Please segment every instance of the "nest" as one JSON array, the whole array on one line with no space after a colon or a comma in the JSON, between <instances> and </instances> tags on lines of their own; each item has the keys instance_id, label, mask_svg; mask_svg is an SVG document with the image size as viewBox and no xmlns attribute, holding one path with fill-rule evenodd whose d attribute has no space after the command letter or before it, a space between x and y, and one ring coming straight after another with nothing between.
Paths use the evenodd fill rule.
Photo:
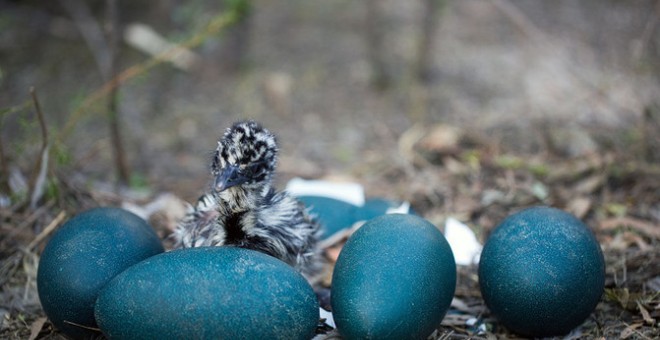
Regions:
<instances>
[{"instance_id":1,"label":"nest","mask_svg":"<svg viewBox=\"0 0 660 340\"><path fill-rule=\"evenodd\" d=\"M660 337L660 255L657 194L660 190L658 165L631 160L624 155L607 154L568 159L547 154L529 157L521 155L503 153L451 129L432 131L418 128L404 135L399 142L399 155L392 157L373 155L366 157L365 164L355 168L352 175L364 185L370 195L408 200L418 213L438 226L449 216L459 219L471 227L483 243L490 232L506 215L529 205L551 205L575 214L592 228L603 248L607 264L605 293L592 315L566 338L614 338L647 339ZM30 208L25 200L1 208L0 243L0 338L33 339L58 339L63 337L46 318L40 306L36 288L36 276L39 256L52 233L70 217L91 207L108 205L123 206L142 213L165 240L182 211L182 201L172 194L139 196L127 191L119 192L92 188L61 174L55 174L53 180L58 186L57 194L43 196L36 207ZM459 266L457 289L451 307L442 324L429 338L436 339L476 339L513 338L517 336L498 323L485 306L479 288L476 266ZM328 248L330 263L326 277L330 276L340 242ZM337 337L336 331L320 336L328 338Z\"/></svg>"}]
</instances>

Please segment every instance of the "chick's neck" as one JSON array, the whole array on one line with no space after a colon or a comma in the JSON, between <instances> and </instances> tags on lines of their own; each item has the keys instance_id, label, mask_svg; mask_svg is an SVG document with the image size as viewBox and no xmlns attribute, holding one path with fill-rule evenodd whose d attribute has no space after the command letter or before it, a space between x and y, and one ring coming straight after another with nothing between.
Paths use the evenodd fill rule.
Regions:
<instances>
[{"instance_id":1,"label":"chick's neck","mask_svg":"<svg viewBox=\"0 0 660 340\"><path fill-rule=\"evenodd\" d=\"M215 194L221 214L228 215L247 212L258 208L262 204L263 198L267 195L270 190L270 182L263 182L265 183L250 185L245 185L232 187L220 192L215 192Z\"/></svg>"}]
</instances>

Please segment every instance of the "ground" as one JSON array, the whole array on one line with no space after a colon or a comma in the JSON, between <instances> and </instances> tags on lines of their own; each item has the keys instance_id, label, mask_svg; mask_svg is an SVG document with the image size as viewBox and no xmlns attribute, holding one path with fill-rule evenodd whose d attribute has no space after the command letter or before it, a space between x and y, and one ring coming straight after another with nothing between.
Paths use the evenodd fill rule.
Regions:
<instances>
[{"instance_id":1,"label":"ground","mask_svg":"<svg viewBox=\"0 0 660 340\"><path fill-rule=\"evenodd\" d=\"M556 1L551 4L500 0L447 1L440 11L431 49L431 69L423 80L410 72L417 54L423 1L380 1L383 42L377 52L390 78L387 87L372 83L376 72L366 38L369 28L366 2L254 1L247 46L239 67L228 65L231 32L221 29L205 35L206 25L224 12L221 5L206 1L139 3L119 7L122 24L145 23L168 40L185 44L197 35L204 39L191 49L198 59L193 67L183 70L167 62L146 66L154 58L122 42L118 62L120 71L139 65L137 72L120 84L117 100L123 140L131 173L128 187L118 185L106 119L107 94L96 97L104 82L92 49L82 38L71 13L62 6L0 1L0 94L3 183L12 173L13 189L3 188L0 252L1 315L0 338L60 337L43 317L36 294L35 277L38 258L62 211L70 216L95 205L145 204L156 201L164 192L187 202L195 200L207 186L208 155L221 131L236 119L256 118L279 136L281 151L277 187L294 177L352 180L364 184L367 195L410 201L416 211L440 227L449 215L469 224L482 242L506 215L530 205L548 204L575 214L593 230L605 253L607 265L606 293L592 316L570 337L651 339L659 336L660 270L658 263L660 231L660 112L658 8L656 1ZM480 297L475 267L460 267L456 296L465 306L454 306L434 338L515 337L491 318ZM50 155L45 195L31 207L18 178L29 182L40 154L42 137L28 89L34 85L47 125ZM151 221L164 236L173 223L172 215L154 214ZM482 335L464 324L472 316L487 320L491 328ZM104 18L104 3L91 4L89 10L99 20Z\"/></svg>"}]
</instances>

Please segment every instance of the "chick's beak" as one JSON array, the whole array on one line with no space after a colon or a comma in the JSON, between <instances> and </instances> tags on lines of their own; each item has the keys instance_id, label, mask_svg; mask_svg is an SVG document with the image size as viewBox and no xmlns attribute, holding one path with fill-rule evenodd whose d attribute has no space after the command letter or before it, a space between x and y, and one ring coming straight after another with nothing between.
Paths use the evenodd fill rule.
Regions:
<instances>
[{"instance_id":1,"label":"chick's beak","mask_svg":"<svg viewBox=\"0 0 660 340\"><path fill-rule=\"evenodd\" d=\"M229 165L222 170L215 179L214 187L215 191L220 192L225 190L231 187L239 185L245 183L248 179L240 173L238 166L234 165Z\"/></svg>"}]
</instances>

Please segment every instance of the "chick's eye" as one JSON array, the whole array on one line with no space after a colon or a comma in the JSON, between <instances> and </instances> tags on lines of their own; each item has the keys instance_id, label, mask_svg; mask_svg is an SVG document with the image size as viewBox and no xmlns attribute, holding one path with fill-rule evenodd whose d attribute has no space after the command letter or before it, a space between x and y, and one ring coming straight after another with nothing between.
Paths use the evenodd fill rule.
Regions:
<instances>
[{"instance_id":1,"label":"chick's eye","mask_svg":"<svg viewBox=\"0 0 660 340\"><path fill-rule=\"evenodd\" d=\"M250 166L246 167L246 173L253 174L257 173L261 168L264 164L265 162L262 161L251 164Z\"/></svg>"},{"instance_id":2,"label":"chick's eye","mask_svg":"<svg viewBox=\"0 0 660 340\"><path fill-rule=\"evenodd\" d=\"M239 172L243 174L244 175L248 176L252 175L253 171L251 166L243 165L240 167L239 168Z\"/></svg>"}]
</instances>

